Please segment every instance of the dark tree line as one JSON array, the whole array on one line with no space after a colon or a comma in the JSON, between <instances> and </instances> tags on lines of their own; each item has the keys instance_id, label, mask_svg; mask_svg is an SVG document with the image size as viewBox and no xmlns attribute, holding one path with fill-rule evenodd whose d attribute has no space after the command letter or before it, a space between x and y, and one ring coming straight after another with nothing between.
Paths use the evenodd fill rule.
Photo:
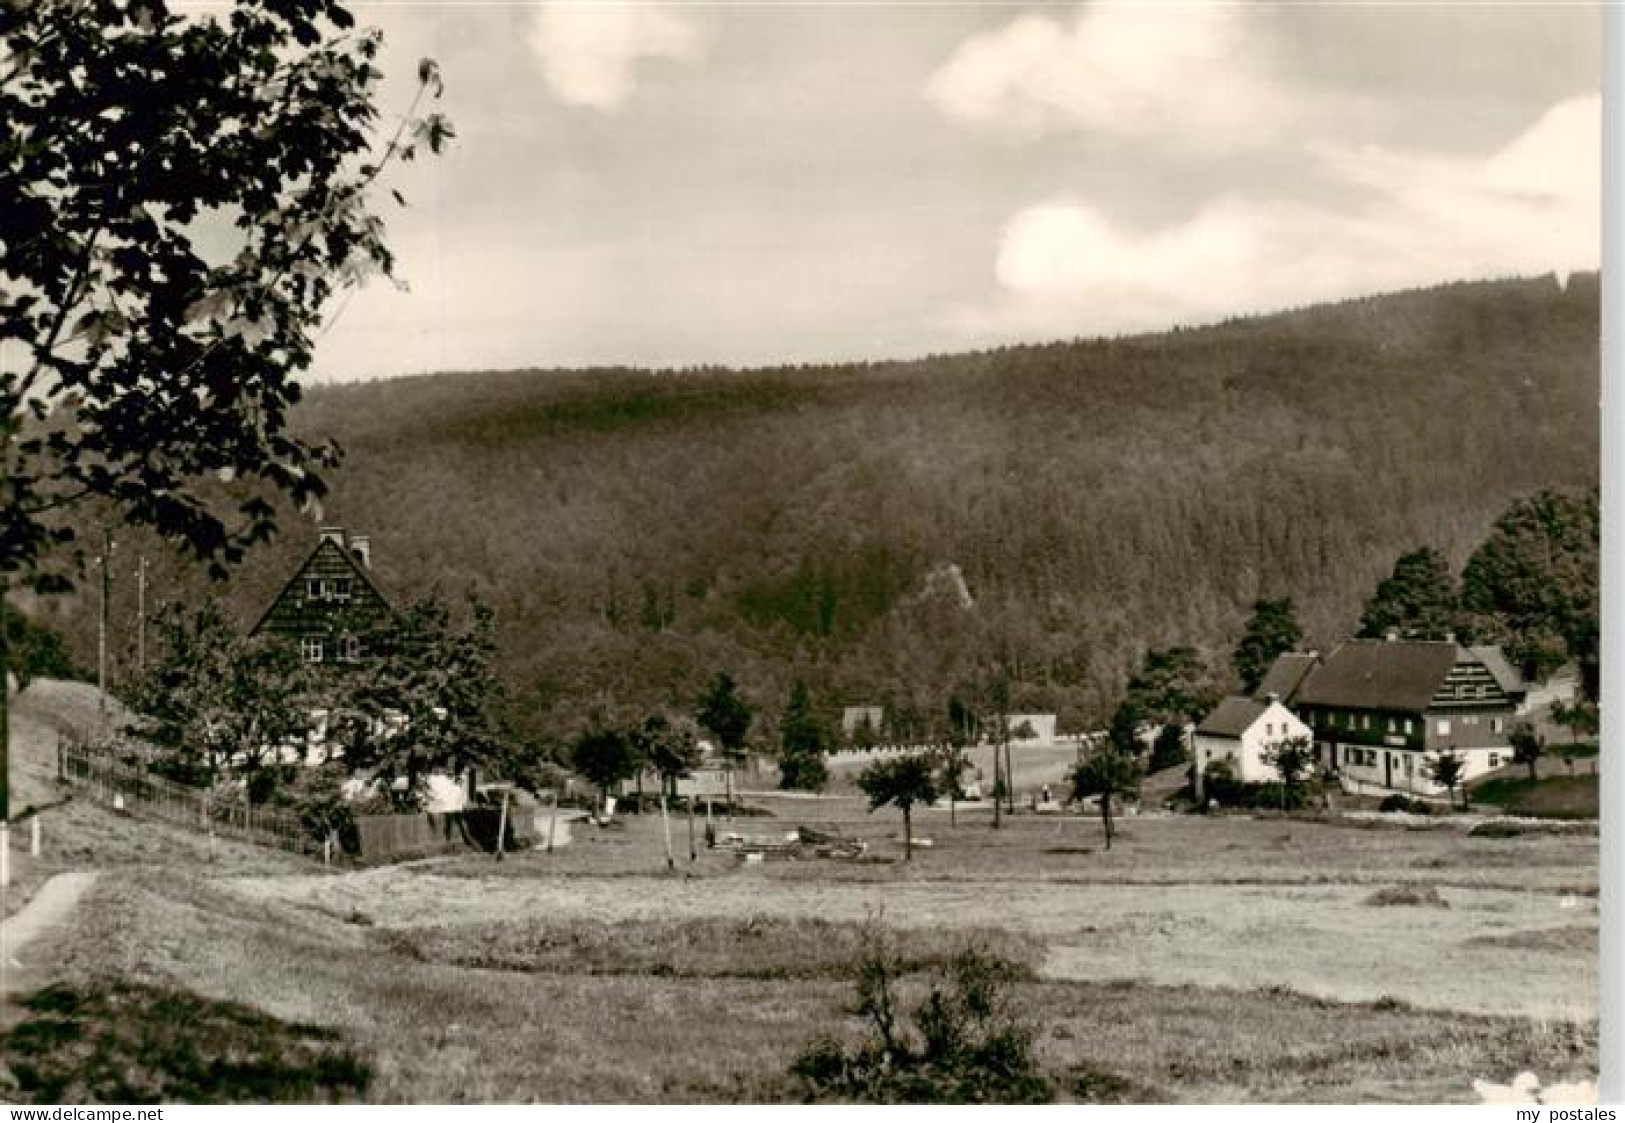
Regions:
<instances>
[{"instance_id":1,"label":"dark tree line","mask_svg":"<svg viewBox=\"0 0 1625 1123\"><path fill-rule=\"evenodd\" d=\"M1515 499L1549 488L1577 491L1596 482L1597 313L1595 279L1576 278L1563 290L1550 279L1453 286L1160 336L1062 343L893 363L737 372L704 369L661 378L624 370L476 374L314 390L295 418L302 431L337 437L350 455L332 481L331 518L372 531L380 581L399 597L473 581L496 610L513 718L535 737L565 742L578 732L582 702L607 697L634 713L687 706L723 666L750 698L785 699L797 678L826 706L884 705L883 739L928 739L947 700L997 664L1008 677L1013 710L1057 712L1068 728L1105 726L1149 651L1188 646L1211 668L1233 651L1255 601L1289 599L1303 638L1325 645L1348 633L1373 585L1418 541L1465 560ZM239 617L255 614L308 545L296 535L261 551L229 592ZM94 649L90 606L66 603L58 618L76 655ZM155 560L154 586L182 597L196 578Z\"/></svg>"}]
</instances>

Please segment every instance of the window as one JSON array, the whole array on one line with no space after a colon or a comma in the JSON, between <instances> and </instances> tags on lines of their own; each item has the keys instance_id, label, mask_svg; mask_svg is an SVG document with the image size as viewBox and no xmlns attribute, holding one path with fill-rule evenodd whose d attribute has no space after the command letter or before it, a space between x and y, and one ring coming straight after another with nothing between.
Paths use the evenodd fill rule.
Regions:
<instances>
[{"instance_id":1,"label":"window","mask_svg":"<svg viewBox=\"0 0 1625 1123\"><path fill-rule=\"evenodd\" d=\"M1404 771L1406 776L1409 777L1413 775L1413 760L1408 754L1404 759Z\"/></svg>"},{"instance_id":2,"label":"window","mask_svg":"<svg viewBox=\"0 0 1625 1123\"><path fill-rule=\"evenodd\" d=\"M1468 726L1475 726L1479 724L1479 715L1464 715L1462 719L1463 725Z\"/></svg>"},{"instance_id":3,"label":"window","mask_svg":"<svg viewBox=\"0 0 1625 1123\"><path fill-rule=\"evenodd\" d=\"M1492 732L1496 733L1500 733L1504 731L1504 720L1499 717L1493 717L1490 723Z\"/></svg>"},{"instance_id":4,"label":"window","mask_svg":"<svg viewBox=\"0 0 1625 1123\"><path fill-rule=\"evenodd\" d=\"M1413 732L1413 722L1411 718L1407 717L1404 722L1404 732L1408 735Z\"/></svg>"},{"instance_id":5,"label":"window","mask_svg":"<svg viewBox=\"0 0 1625 1123\"><path fill-rule=\"evenodd\" d=\"M1387 718L1386 729L1388 733L1393 733L1397 732L1397 724L1394 718L1391 716Z\"/></svg>"},{"instance_id":6,"label":"window","mask_svg":"<svg viewBox=\"0 0 1625 1123\"><path fill-rule=\"evenodd\" d=\"M340 658L342 662L353 663L361 660L361 642L360 637L352 635L344 635L340 641Z\"/></svg>"},{"instance_id":7,"label":"window","mask_svg":"<svg viewBox=\"0 0 1625 1123\"><path fill-rule=\"evenodd\" d=\"M318 663L323 661L324 654L323 641L317 637L303 637L300 643L301 655L305 662Z\"/></svg>"},{"instance_id":8,"label":"window","mask_svg":"<svg viewBox=\"0 0 1625 1123\"><path fill-rule=\"evenodd\" d=\"M332 581L331 595L333 599L343 602L351 600L351 589L352 583L350 578L337 578Z\"/></svg>"},{"instance_id":9,"label":"window","mask_svg":"<svg viewBox=\"0 0 1625 1123\"><path fill-rule=\"evenodd\" d=\"M307 598L313 600L321 600L326 599L326 581L321 578L309 578L307 582Z\"/></svg>"},{"instance_id":10,"label":"window","mask_svg":"<svg viewBox=\"0 0 1625 1123\"><path fill-rule=\"evenodd\" d=\"M1274 737L1274 723L1265 723L1265 735L1268 737Z\"/></svg>"},{"instance_id":11,"label":"window","mask_svg":"<svg viewBox=\"0 0 1625 1123\"><path fill-rule=\"evenodd\" d=\"M1363 714L1361 717L1361 728L1368 730L1370 727L1370 714Z\"/></svg>"},{"instance_id":12,"label":"window","mask_svg":"<svg viewBox=\"0 0 1625 1123\"><path fill-rule=\"evenodd\" d=\"M1499 753L1491 752L1488 757L1488 768L1493 769L1500 767L1501 759Z\"/></svg>"},{"instance_id":13,"label":"window","mask_svg":"<svg viewBox=\"0 0 1625 1123\"><path fill-rule=\"evenodd\" d=\"M1439 719L1436 728L1437 734L1441 736L1448 736L1451 732L1451 724L1449 719Z\"/></svg>"}]
</instances>

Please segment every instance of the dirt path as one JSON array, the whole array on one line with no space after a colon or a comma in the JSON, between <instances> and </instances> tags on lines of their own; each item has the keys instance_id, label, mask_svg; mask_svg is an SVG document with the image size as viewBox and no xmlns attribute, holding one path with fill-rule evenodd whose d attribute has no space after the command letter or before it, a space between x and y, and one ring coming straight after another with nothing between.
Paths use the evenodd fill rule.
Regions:
<instances>
[{"instance_id":1,"label":"dirt path","mask_svg":"<svg viewBox=\"0 0 1625 1123\"><path fill-rule=\"evenodd\" d=\"M0 997L34 986L49 961L49 944L37 945L38 938L66 921L79 901L94 883L98 875L96 871L75 871L56 875L44 884L20 911L0 923Z\"/></svg>"}]
</instances>

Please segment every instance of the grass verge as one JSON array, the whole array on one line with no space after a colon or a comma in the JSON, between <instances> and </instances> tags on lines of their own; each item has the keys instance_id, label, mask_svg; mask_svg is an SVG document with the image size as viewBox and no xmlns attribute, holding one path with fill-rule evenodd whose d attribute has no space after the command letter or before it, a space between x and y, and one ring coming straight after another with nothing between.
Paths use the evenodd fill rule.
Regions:
<instances>
[{"instance_id":1,"label":"grass verge","mask_svg":"<svg viewBox=\"0 0 1625 1123\"><path fill-rule=\"evenodd\" d=\"M53 983L23 1001L26 1017L0 1036L0 1052L9 1068L13 1094L38 1103L234 1103L341 1102L359 1099L370 1083L370 1070L332 1030L281 1021L238 1003L212 1001L176 988L116 980L86 980L75 983Z\"/></svg>"}]
</instances>

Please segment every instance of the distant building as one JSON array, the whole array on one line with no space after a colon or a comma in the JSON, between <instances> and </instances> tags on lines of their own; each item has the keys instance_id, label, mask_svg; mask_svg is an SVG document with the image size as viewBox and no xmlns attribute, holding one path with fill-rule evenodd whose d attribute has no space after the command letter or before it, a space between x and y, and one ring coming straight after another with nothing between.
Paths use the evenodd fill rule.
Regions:
<instances>
[{"instance_id":1,"label":"distant building","mask_svg":"<svg viewBox=\"0 0 1625 1123\"><path fill-rule=\"evenodd\" d=\"M365 656L367 634L391 617L393 609L373 581L370 538L363 534L350 534L340 527L323 527L314 550L275 597L251 631L252 635L268 634L284 638L297 645L303 658L310 663L344 665L358 662Z\"/></svg>"},{"instance_id":2,"label":"distant building","mask_svg":"<svg viewBox=\"0 0 1625 1123\"><path fill-rule=\"evenodd\" d=\"M851 741L855 733L866 725L873 737L879 739L885 714L884 706L850 706L843 709L841 721L841 729L844 740Z\"/></svg>"},{"instance_id":3,"label":"distant building","mask_svg":"<svg viewBox=\"0 0 1625 1123\"><path fill-rule=\"evenodd\" d=\"M1462 756L1464 779L1478 776L1509 763L1511 724L1527 688L1497 647L1465 647L1453 641L1389 640L1351 640L1304 667L1305 656L1295 653L1280 656L1264 680L1282 686L1295 677L1298 684L1283 699L1312 730L1321 765L1338 775L1345 789L1353 791L1399 791L1428 796L1444 795L1444 789L1430 778L1429 764L1443 751Z\"/></svg>"},{"instance_id":4,"label":"distant building","mask_svg":"<svg viewBox=\"0 0 1625 1123\"><path fill-rule=\"evenodd\" d=\"M1054 713L1046 714L1007 714L1004 719L1011 741L1018 744L1045 744L1053 742L1056 734L1057 718Z\"/></svg>"},{"instance_id":5,"label":"distant building","mask_svg":"<svg viewBox=\"0 0 1625 1123\"><path fill-rule=\"evenodd\" d=\"M1279 782L1280 775L1266 757L1272 746L1295 739L1311 739L1313 731L1273 694L1260 698L1228 696L1197 725L1192 736L1192 754L1197 776L1202 777L1209 765L1228 760L1234 779L1244 783Z\"/></svg>"}]
</instances>

